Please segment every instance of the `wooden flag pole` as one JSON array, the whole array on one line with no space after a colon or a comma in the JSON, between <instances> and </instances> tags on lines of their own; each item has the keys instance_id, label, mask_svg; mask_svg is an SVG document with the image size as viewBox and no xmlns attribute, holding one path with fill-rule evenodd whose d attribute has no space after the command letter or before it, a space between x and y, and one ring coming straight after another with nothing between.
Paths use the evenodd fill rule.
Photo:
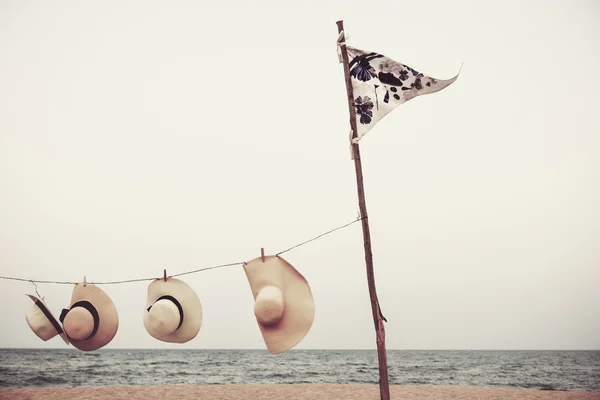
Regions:
<instances>
[{"instance_id":1,"label":"wooden flag pole","mask_svg":"<svg viewBox=\"0 0 600 400\"><path fill-rule=\"evenodd\" d=\"M355 167L357 184L359 205L360 210L363 235L368 285L372 309L372 313L375 326L380 378L379 383L381 400L389 400L390 398L385 339L385 330L376 291L373 266L373 260L370 235L364 190L362 169L359 146L357 142L352 145ZM356 114L354 103L347 50L345 43L345 34L342 34L340 48L344 70L350 119L350 123L352 131L352 138L357 138ZM343 32L343 21L337 21L338 34Z\"/></svg>"}]
</instances>

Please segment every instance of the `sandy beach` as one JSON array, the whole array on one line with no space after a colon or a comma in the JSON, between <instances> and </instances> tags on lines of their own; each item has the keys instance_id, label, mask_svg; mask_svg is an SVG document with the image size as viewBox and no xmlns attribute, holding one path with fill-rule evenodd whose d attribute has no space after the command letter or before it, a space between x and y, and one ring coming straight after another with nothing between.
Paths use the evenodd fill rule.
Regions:
<instances>
[{"instance_id":1,"label":"sandy beach","mask_svg":"<svg viewBox=\"0 0 600 400\"><path fill-rule=\"evenodd\" d=\"M306 400L348 400L379 399L379 389L377 385L314 385L304 384L282 385L249 385L192 385L146 386L85 387L77 388L25 388L0 390L0 399L23 400L62 400L79 399L83 400L100 399L166 399L257 400L267 399ZM600 392L549 391L517 389L429 386L402 386L391 386L391 399L428 399L487 400L518 399L529 400L600 399Z\"/></svg>"}]
</instances>

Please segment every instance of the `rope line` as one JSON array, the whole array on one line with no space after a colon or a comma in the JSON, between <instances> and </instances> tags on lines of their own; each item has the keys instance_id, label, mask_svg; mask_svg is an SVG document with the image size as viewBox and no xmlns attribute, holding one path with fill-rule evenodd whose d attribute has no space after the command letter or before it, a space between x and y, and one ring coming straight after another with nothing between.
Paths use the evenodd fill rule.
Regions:
<instances>
[{"instance_id":1,"label":"rope line","mask_svg":"<svg viewBox=\"0 0 600 400\"><path fill-rule=\"evenodd\" d=\"M332 233L336 231L347 227L363 219L359 214L356 220L335 228L321 234L313 238L300 243L280 252L276 253L277 256L316 240L324 236ZM75 285L81 282L43 280L20 278L16 277L0 276L0 279L27 282L29 282L35 285L36 283L47 284ZM234 266L244 265L246 262L237 262L235 263L223 264L201 268L172 275L168 277L175 277L192 274L208 270ZM116 281L96 282L88 282L86 283L97 285L108 285L156 280L161 278L151 277L153 278L140 278Z\"/></svg>"},{"instance_id":2,"label":"rope line","mask_svg":"<svg viewBox=\"0 0 600 400\"><path fill-rule=\"evenodd\" d=\"M191 274L204 271L207 270L220 268L225 267L242 265L245 263L243 262L238 262L236 263L225 264L201 268L196 270L184 272L173 275L170 277L174 277Z\"/></svg>"},{"instance_id":3,"label":"rope line","mask_svg":"<svg viewBox=\"0 0 600 400\"><path fill-rule=\"evenodd\" d=\"M291 247L285 250L275 254L279 255L301 246L308 243L318 239L324 236L340 229L342 229L355 223L361 220L362 219L359 214L356 220L326 232L306 241L299 244Z\"/></svg>"},{"instance_id":4,"label":"rope line","mask_svg":"<svg viewBox=\"0 0 600 400\"><path fill-rule=\"evenodd\" d=\"M11 280L27 282L32 283L54 284L77 284L80 282L60 281L54 281L42 280L28 279L12 277L0 276L0 279Z\"/></svg>"}]
</instances>

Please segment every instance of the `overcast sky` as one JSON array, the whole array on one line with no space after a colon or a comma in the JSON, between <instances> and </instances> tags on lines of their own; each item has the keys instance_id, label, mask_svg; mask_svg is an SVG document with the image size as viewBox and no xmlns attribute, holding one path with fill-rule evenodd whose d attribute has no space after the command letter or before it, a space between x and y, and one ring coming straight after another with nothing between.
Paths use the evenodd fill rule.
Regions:
<instances>
[{"instance_id":1,"label":"overcast sky","mask_svg":"<svg viewBox=\"0 0 600 400\"><path fill-rule=\"evenodd\" d=\"M424 5L406 1L302 1L292 7L281 1L157 2L4 1L0 5L0 274L34 279L106 281L172 274L217 264L251 260L263 246L270 255L356 218L358 208L354 166L348 154L348 116L343 71L336 54L336 21L343 18L351 46L382 53L437 79L451 78L465 62L458 81L441 92L409 101L385 117L360 141L379 299L386 319L387 349L600 349L600 125L597 95L600 89L600 3L593 1L432 1ZM358 223L284 255L310 282L317 307L312 330L297 348L376 348L366 278L361 227ZM253 298L241 266L188 275L184 279L197 291L205 311L200 335L185 345L159 343L144 330L142 319L148 282L103 287L119 309L120 329L108 348L265 348L253 314ZM35 292L31 283L0 280L1 347L65 348L59 337L43 343L28 327L24 316L33 303L23 294ZM37 285L56 315L69 304L72 286Z\"/></svg>"}]
</instances>

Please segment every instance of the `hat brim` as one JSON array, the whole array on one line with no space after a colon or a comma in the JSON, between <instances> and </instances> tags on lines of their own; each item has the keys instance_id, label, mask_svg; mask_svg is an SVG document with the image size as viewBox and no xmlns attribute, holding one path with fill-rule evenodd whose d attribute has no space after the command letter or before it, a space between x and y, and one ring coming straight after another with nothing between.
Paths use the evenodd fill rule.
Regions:
<instances>
[{"instance_id":1,"label":"hat brim","mask_svg":"<svg viewBox=\"0 0 600 400\"><path fill-rule=\"evenodd\" d=\"M74 287L70 307L74 304L80 301L86 301L92 304L96 310L99 317L98 328L95 333L91 338L84 340L79 340L69 339L72 345L82 351L92 351L103 347L109 343L114 337L118 329L119 322L117 309L108 295L101 289L95 285L79 283Z\"/></svg>"},{"instance_id":2,"label":"hat brim","mask_svg":"<svg viewBox=\"0 0 600 400\"><path fill-rule=\"evenodd\" d=\"M63 328L61 323L59 321L52 313L43 301L43 300L31 294L27 294L27 295L43 313L52 325L58 334L68 346L69 340Z\"/></svg>"},{"instance_id":3,"label":"hat brim","mask_svg":"<svg viewBox=\"0 0 600 400\"><path fill-rule=\"evenodd\" d=\"M165 282L164 279L158 279L152 282L148 287L146 306L144 312L143 320L145 328L150 335L156 339L161 341L173 343L185 343L195 338L199 332L201 327L203 314L200 299L193 289L187 283L175 278L168 278ZM149 315L148 308L152 306L157 300L164 296L171 296L175 298L181 306L183 314L183 320L179 328L168 334L161 334L152 330L149 321Z\"/></svg>"},{"instance_id":4,"label":"hat brim","mask_svg":"<svg viewBox=\"0 0 600 400\"><path fill-rule=\"evenodd\" d=\"M265 325L257 322L269 353L276 354L289 350L302 341L309 331L314 320L315 306L310 286L304 277L290 264L279 256L266 256L264 263L261 256L245 264L244 269L255 300L258 294L263 287L272 285L277 287L282 291L284 300L284 307L282 315L278 322L272 325Z\"/></svg>"}]
</instances>

